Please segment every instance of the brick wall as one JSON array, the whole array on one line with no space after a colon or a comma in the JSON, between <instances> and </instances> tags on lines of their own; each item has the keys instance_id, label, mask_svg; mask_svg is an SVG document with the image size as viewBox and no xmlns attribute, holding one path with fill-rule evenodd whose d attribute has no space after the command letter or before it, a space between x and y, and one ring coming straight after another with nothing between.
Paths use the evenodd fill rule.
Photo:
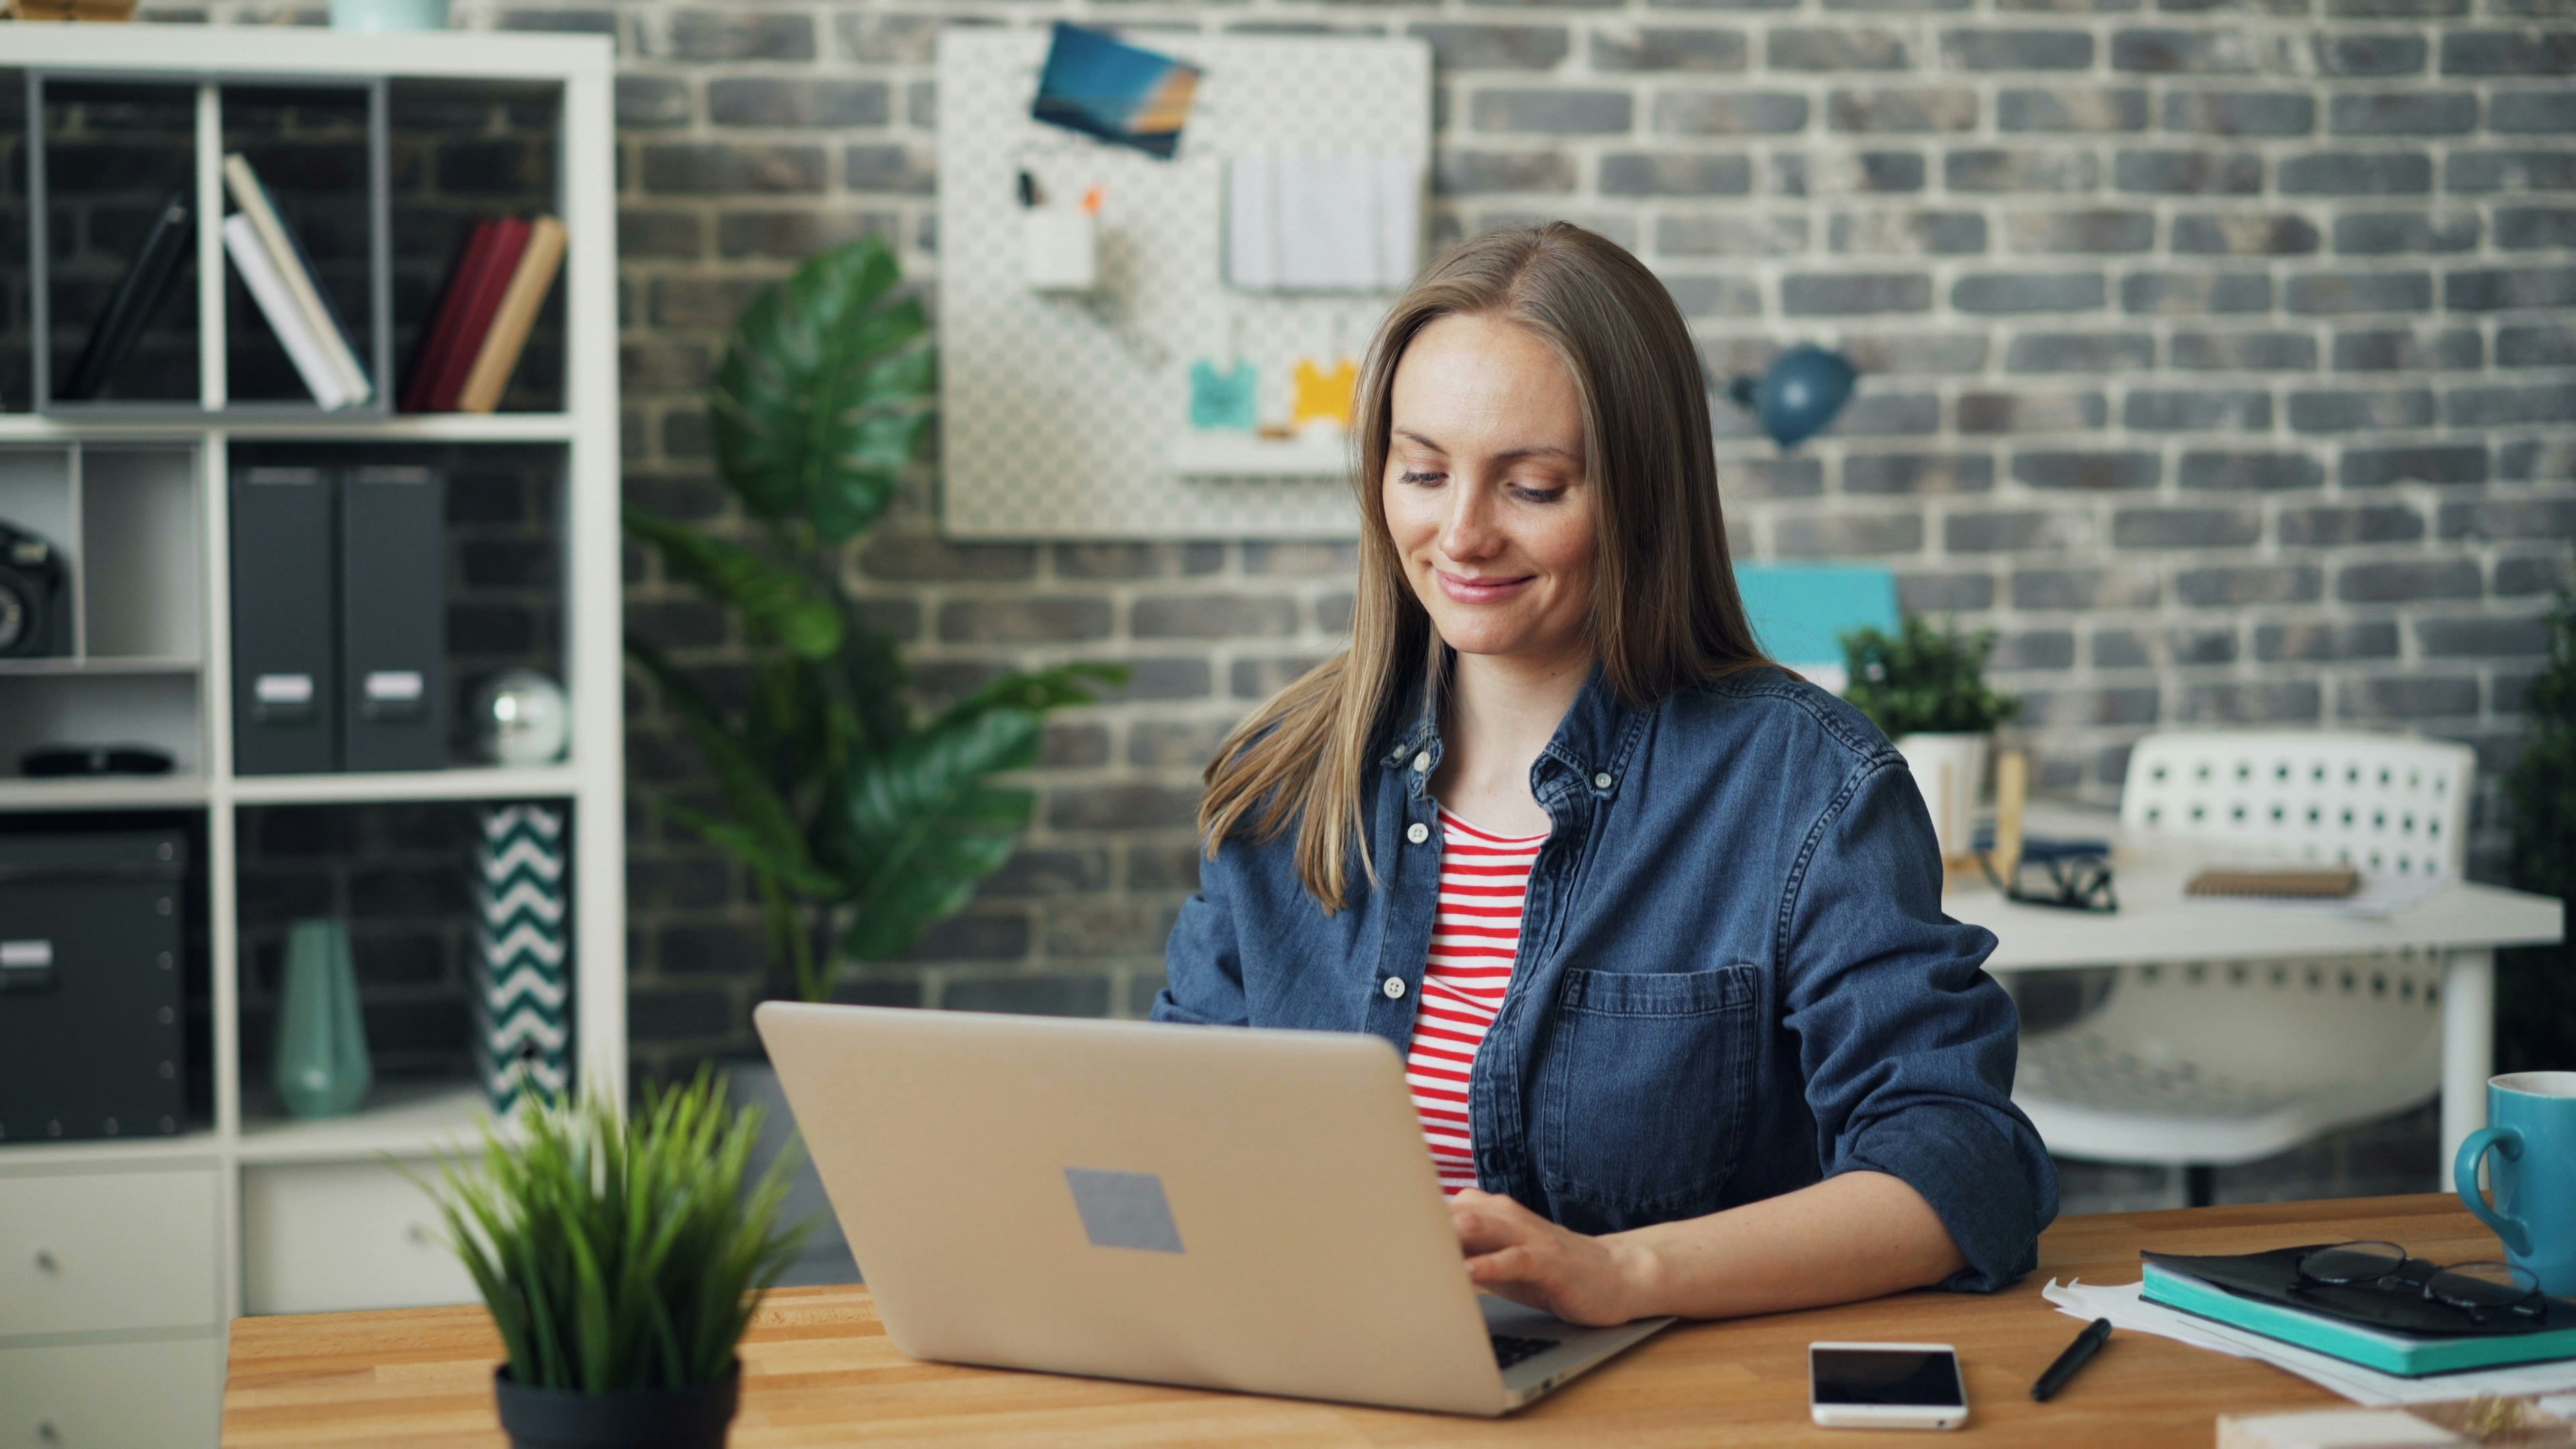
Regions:
<instances>
[{"instance_id":1,"label":"brick wall","mask_svg":"<svg viewBox=\"0 0 2576 1449\"><path fill-rule=\"evenodd\" d=\"M819 246L870 231L899 241L909 270L936 290L934 41L943 25L1088 20L1149 31L1329 30L1424 36L1440 58L1437 222L1443 237L1529 217L1570 216L1639 250L1668 280L1722 377L1802 338L1841 345L1867 372L1834 434L1782 459L1721 404L1720 466L1737 541L1751 559L1881 559L1900 571L1907 603L1999 629L2001 681L2027 698L2026 732L2049 790L2107 800L2138 734L2179 724L2411 727L2472 741L2501 766L2576 519L2576 10L2563 0L1747 0L1538 4L956 0L952 3L505 5L459 0L460 24L605 32L619 39L626 451L631 494L690 517L718 517L699 394L726 321L752 288ZM1151 994L1169 913L1187 890L1194 777L1218 731L1332 643L1348 618L1347 550L1236 540L1144 545L945 545L917 496L852 562L936 694L1006 665L1105 656L1137 668L1124 698L1065 717L1049 736L1040 819L1020 857L907 963L851 986L864 999L1063 1012L1137 1012ZM648 1063L740 1045L760 952L736 872L639 807L633 829L633 1034ZM636 566L630 624L710 666L729 657L723 620ZM639 785L686 785L686 757L638 699L633 756ZM315 19L308 13L218 3L211 19Z\"/></svg>"}]
</instances>

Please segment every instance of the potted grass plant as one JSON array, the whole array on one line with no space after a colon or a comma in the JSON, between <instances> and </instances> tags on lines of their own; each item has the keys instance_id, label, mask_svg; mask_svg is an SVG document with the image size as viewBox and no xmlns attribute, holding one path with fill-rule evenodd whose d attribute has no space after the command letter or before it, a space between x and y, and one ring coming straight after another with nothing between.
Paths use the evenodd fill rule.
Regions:
<instances>
[{"instance_id":1,"label":"potted grass plant","mask_svg":"<svg viewBox=\"0 0 2576 1449\"><path fill-rule=\"evenodd\" d=\"M576 1102L527 1101L515 1134L487 1121L478 1153L447 1153L432 1192L454 1248L477 1285L508 1355L495 1374L499 1418L517 1449L580 1449L612 1445L651 1449L711 1449L724 1444L736 1407L740 1370L736 1348L761 1298L795 1256L807 1226L781 1224L793 1148L748 1182L762 1112L756 1105L730 1109L722 1080L704 1068L684 1087L647 1090L642 1110L622 1120L611 1097L595 1092Z\"/></svg>"},{"instance_id":2,"label":"potted grass plant","mask_svg":"<svg viewBox=\"0 0 2576 1449\"><path fill-rule=\"evenodd\" d=\"M1938 627L1920 615L1907 614L1895 635L1870 627L1840 634L1849 678L1844 698L1867 714L1894 743L1924 795L1944 860L1957 860L1967 854L1995 728L2018 714L2020 700L1987 687L1983 673L1995 639L1991 629L1964 636L1953 627Z\"/></svg>"}]
</instances>

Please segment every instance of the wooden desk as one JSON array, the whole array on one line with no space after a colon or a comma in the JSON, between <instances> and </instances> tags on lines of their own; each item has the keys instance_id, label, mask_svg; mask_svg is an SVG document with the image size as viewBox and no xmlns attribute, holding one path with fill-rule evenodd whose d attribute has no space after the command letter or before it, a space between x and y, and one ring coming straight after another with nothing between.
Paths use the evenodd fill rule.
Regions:
<instances>
[{"instance_id":1,"label":"wooden desk","mask_svg":"<svg viewBox=\"0 0 2576 1449\"><path fill-rule=\"evenodd\" d=\"M1494 1421L920 1363L889 1345L863 1287L781 1290L766 1303L743 1347L747 1378L731 1443L741 1449L864 1442L1407 1445L1706 1445L1710 1443L1934 1446L1924 1434L1816 1430L1807 1420L1805 1344L1816 1339L1930 1340L1956 1343L1968 1376L1972 1421L1959 1437L1987 1444L2210 1445L2218 1412L2338 1404L2330 1393L2271 1367L2123 1332L2050 1404L2032 1403L2028 1386L2081 1327L2039 1296L2049 1277L2134 1282L2141 1245L2203 1254L2379 1237L2447 1262L2496 1254L2496 1239L2445 1194L2063 1218L2044 1238L2037 1273L1993 1297L1925 1293L1762 1319L1677 1325L1508 1420ZM489 1377L500 1351L478 1307L234 1320L222 1442L231 1447L360 1443L371 1447L499 1445Z\"/></svg>"}]
</instances>

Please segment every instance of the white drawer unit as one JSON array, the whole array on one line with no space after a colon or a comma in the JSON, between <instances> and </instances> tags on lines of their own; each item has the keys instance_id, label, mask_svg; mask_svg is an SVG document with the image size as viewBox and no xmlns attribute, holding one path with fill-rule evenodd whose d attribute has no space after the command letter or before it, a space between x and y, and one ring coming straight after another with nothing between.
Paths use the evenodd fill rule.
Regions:
<instances>
[{"instance_id":1,"label":"white drawer unit","mask_svg":"<svg viewBox=\"0 0 2576 1449\"><path fill-rule=\"evenodd\" d=\"M203 1338L0 1349L0 1447L33 1449L210 1449L217 1442L223 1356L221 1339Z\"/></svg>"},{"instance_id":2,"label":"white drawer unit","mask_svg":"<svg viewBox=\"0 0 2576 1449\"><path fill-rule=\"evenodd\" d=\"M0 1338L126 1330L218 1326L227 1316L219 1297L218 1172L202 1169L0 1175Z\"/></svg>"},{"instance_id":3,"label":"white drawer unit","mask_svg":"<svg viewBox=\"0 0 2576 1449\"><path fill-rule=\"evenodd\" d=\"M243 1307L250 1314L302 1313L455 1304L479 1301L471 1278L448 1247L436 1207L416 1184L388 1164L368 1162L243 1167ZM434 1164L418 1162L405 1165L434 1181Z\"/></svg>"}]
</instances>

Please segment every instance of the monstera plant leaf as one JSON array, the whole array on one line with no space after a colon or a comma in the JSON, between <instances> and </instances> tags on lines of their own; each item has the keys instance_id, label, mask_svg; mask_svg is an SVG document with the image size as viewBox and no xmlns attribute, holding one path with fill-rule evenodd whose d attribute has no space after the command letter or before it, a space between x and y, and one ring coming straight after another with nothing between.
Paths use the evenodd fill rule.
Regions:
<instances>
[{"instance_id":1,"label":"monstera plant leaf","mask_svg":"<svg viewBox=\"0 0 2576 1449\"><path fill-rule=\"evenodd\" d=\"M627 504L622 513L625 531L655 547L672 573L733 606L757 634L765 634L801 658L828 659L840 649L844 630L840 608L807 576L747 549Z\"/></svg>"},{"instance_id":2,"label":"monstera plant leaf","mask_svg":"<svg viewBox=\"0 0 2576 1449\"><path fill-rule=\"evenodd\" d=\"M803 518L827 541L846 540L868 527L887 507L927 425L936 371L919 298L890 295L900 276L896 259L882 241L869 238L820 254L783 282L764 289L742 314L716 376L710 401L713 439L724 477L756 515L772 520Z\"/></svg>"}]
</instances>

